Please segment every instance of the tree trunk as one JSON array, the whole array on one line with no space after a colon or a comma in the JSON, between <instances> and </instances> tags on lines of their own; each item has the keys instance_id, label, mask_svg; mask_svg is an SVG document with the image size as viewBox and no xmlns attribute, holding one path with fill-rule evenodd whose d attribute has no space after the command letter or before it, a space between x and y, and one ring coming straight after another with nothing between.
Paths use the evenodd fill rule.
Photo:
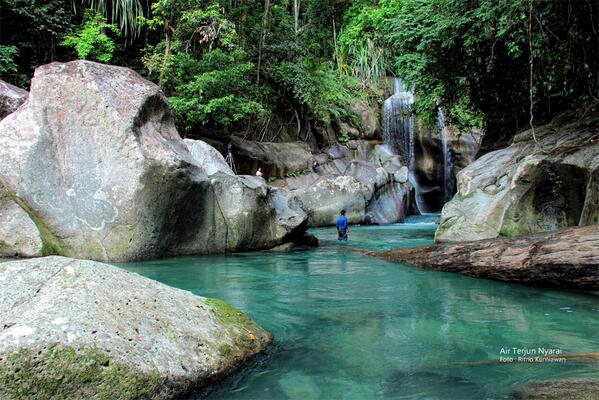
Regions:
<instances>
[{"instance_id":1,"label":"tree trunk","mask_svg":"<svg viewBox=\"0 0 599 400\"><path fill-rule=\"evenodd\" d=\"M338 70L340 68L339 55L338 53L337 38L336 28L335 19L333 15L332 24L333 31L334 47L334 54Z\"/></svg>"},{"instance_id":2,"label":"tree trunk","mask_svg":"<svg viewBox=\"0 0 599 400\"><path fill-rule=\"evenodd\" d=\"M386 252L369 252L366 254L390 261L406 264L421 268L458 273L473 277L520 283L529 285L581 290L599 291L599 225L569 228L562 230L542 233L526 236L454 243L446 243L417 248L398 249Z\"/></svg>"},{"instance_id":3,"label":"tree trunk","mask_svg":"<svg viewBox=\"0 0 599 400\"><path fill-rule=\"evenodd\" d=\"M295 34L296 36L299 32L299 24L300 4L300 0L294 0L294 6L293 10L294 14L294 24Z\"/></svg>"},{"instance_id":4,"label":"tree trunk","mask_svg":"<svg viewBox=\"0 0 599 400\"><path fill-rule=\"evenodd\" d=\"M264 0L264 9L262 21L262 29L259 47L258 61L257 68L257 84L259 84L260 78L260 73L262 57L262 52L266 36L268 21L269 12L270 4L270 0Z\"/></svg>"}]
</instances>

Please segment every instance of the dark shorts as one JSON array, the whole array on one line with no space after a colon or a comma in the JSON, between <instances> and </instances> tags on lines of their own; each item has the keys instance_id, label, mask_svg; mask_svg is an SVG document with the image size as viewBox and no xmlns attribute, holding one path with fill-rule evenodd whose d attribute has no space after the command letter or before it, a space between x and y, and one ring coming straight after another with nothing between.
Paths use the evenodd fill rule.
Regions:
<instances>
[{"instance_id":1,"label":"dark shorts","mask_svg":"<svg viewBox=\"0 0 599 400\"><path fill-rule=\"evenodd\" d=\"M347 229L338 229L338 240L343 240L347 241Z\"/></svg>"}]
</instances>

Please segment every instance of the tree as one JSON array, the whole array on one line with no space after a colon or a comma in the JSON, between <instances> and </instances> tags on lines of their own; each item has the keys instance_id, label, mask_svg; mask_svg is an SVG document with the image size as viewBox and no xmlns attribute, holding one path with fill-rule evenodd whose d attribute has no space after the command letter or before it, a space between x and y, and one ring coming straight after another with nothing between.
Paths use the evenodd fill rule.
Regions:
<instances>
[{"instance_id":1,"label":"tree","mask_svg":"<svg viewBox=\"0 0 599 400\"><path fill-rule=\"evenodd\" d=\"M141 26L140 22L143 17L143 8L139 0L81 0L81 2L102 15L112 23L117 24L125 36L131 39L137 37L141 31Z\"/></svg>"},{"instance_id":2,"label":"tree","mask_svg":"<svg viewBox=\"0 0 599 400\"><path fill-rule=\"evenodd\" d=\"M83 24L74 34L67 36L62 43L64 46L73 48L76 52L79 59L93 60L106 63L111 61L115 47L114 40L107 35L108 31L118 35L119 30L116 25L107 23L106 19L92 11L87 10L85 15Z\"/></svg>"}]
</instances>

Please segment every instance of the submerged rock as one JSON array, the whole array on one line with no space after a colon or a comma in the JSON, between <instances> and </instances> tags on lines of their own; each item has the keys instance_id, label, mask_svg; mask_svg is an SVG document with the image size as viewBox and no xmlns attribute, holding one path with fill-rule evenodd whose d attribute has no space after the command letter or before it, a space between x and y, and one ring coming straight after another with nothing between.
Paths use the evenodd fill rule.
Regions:
<instances>
[{"instance_id":1,"label":"submerged rock","mask_svg":"<svg viewBox=\"0 0 599 400\"><path fill-rule=\"evenodd\" d=\"M596 400L599 393L599 380L585 379L566 379L562 380L546 381L531 382L523 384L514 389L509 395L509 400L561 400L565 399L574 400Z\"/></svg>"},{"instance_id":2,"label":"submerged rock","mask_svg":"<svg viewBox=\"0 0 599 400\"><path fill-rule=\"evenodd\" d=\"M1 80L0 81L0 120L4 118L15 111L20 106L25 102L28 96L28 92Z\"/></svg>"},{"instance_id":3,"label":"submerged rock","mask_svg":"<svg viewBox=\"0 0 599 400\"><path fill-rule=\"evenodd\" d=\"M552 230L570 226L596 224L599 220L599 144L596 117L589 117L584 120L565 124L558 121L536 129L539 144L534 143L530 130L516 136L511 147L488 153L458 173L458 194L444 206L440 226L436 235L436 241L476 240L505 236L512 236Z\"/></svg>"},{"instance_id":4,"label":"submerged rock","mask_svg":"<svg viewBox=\"0 0 599 400\"><path fill-rule=\"evenodd\" d=\"M68 398L73 399L96 398L131 399L145 398L160 399L178 398L219 379L241 365L250 357L264 350L273 337L237 309L219 300L199 297L188 292L170 287L106 264L60 257L48 257L29 260L0 263L0 326L4 327L0 333L0 397L18 399Z\"/></svg>"},{"instance_id":5,"label":"submerged rock","mask_svg":"<svg viewBox=\"0 0 599 400\"><path fill-rule=\"evenodd\" d=\"M372 252L367 254L383 259L427 269L458 273L472 277L519 283L535 286L542 286L569 289L595 291L599 290L599 225L583 226L525 236L454 243L445 243L416 248L399 249L386 252Z\"/></svg>"},{"instance_id":6,"label":"submerged rock","mask_svg":"<svg viewBox=\"0 0 599 400\"><path fill-rule=\"evenodd\" d=\"M234 176L220 155L205 144L184 142L176 131L167 101L158 86L142 78L132 70L85 61L54 63L36 69L28 101L14 113L0 123L0 182L13 199L25 209L37 226L45 247L52 253L82 258L120 261L189 254L198 254L272 247L282 242L287 235L304 226L305 215L300 208L293 210L261 180Z\"/></svg>"}]
</instances>

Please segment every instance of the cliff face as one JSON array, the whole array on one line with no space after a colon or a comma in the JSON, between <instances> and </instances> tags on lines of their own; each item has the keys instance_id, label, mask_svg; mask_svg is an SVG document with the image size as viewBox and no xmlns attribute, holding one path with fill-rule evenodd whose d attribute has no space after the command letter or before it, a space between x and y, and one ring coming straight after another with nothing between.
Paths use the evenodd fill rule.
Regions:
<instances>
[{"instance_id":1,"label":"cliff face","mask_svg":"<svg viewBox=\"0 0 599 400\"><path fill-rule=\"evenodd\" d=\"M533 139L531 130L516 136L509 147L486 154L462 170L457 177L457 195L444 206L436 240L440 242L485 239L501 236L512 236L553 230L571 226L581 226L599 223L599 119L595 114L580 120L565 122L559 119L536 129L537 143Z\"/></svg>"}]
</instances>

